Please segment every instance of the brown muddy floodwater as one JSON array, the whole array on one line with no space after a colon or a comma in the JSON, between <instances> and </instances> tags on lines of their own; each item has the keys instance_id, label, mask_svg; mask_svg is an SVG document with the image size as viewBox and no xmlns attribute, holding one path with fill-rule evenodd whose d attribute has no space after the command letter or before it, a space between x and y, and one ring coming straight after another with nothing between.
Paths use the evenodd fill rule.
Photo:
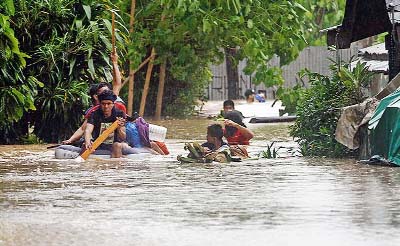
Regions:
<instances>
[{"instance_id":1,"label":"brown muddy floodwater","mask_svg":"<svg viewBox=\"0 0 400 246\"><path fill-rule=\"evenodd\" d=\"M20 146L0 146L0 245L179 245L324 245L361 245L365 246L386 245L400 245L400 168L369 166L346 159L311 159L298 156L295 144L288 135L287 124L257 126L254 130L258 136L252 143L250 152L254 156L272 142L276 141L274 146L279 147L280 159L254 159L239 163L221 164L178 164L175 155L184 153L183 144L191 139L205 140L205 127L211 122L206 120L156 122L168 127L168 145L172 154L168 156L142 156L137 159L101 160L89 160L82 164L76 163L72 160L57 160L53 158L54 152L46 149L46 145Z\"/></svg>"}]
</instances>

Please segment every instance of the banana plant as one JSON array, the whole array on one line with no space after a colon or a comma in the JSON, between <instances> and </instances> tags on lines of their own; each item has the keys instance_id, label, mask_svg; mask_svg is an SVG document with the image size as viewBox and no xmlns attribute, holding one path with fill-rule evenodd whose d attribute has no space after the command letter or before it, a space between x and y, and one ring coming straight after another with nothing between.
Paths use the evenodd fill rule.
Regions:
<instances>
[{"instance_id":1,"label":"banana plant","mask_svg":"<svg viewBox=\"0 0 400 246\"><path fill-rule=\"evenodd\" d=\"M19 34L21 49L30 56L24 74L34 74L38 81L43 82L43 87L35 98L34 105L37 110L28 112L35 133L40 139L46 142L57 142L71 135L82 121L82 113L90 106L87 99L88 85L102 81L111 82L112 76L110 59L111 43L111 31L109 27L111 11L115 7L110 1L74 0L21 0L16 3L17 12L13 20L15 29ZM125 51L126 30L123 26L123 18L117 14L122 27L117 31L118 47L119 54L122 59Z\"/></svg>"}]
</instances>

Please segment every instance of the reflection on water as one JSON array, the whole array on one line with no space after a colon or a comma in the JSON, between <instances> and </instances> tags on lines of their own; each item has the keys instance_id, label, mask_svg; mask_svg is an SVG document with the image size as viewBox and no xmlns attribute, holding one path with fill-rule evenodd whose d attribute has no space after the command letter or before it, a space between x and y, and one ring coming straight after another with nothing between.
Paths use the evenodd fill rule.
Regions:
<instances>
[{"instance_id":1,"label":"reflection on water","mask_svg":"<svg viewBox=\"0 0 400 246\"><path fill-rule=\"evenodd\" d=\"M370 166L359 164L352 160L312 159L294 156L295 143L291 142L276 142L277 146L282 146L281 158L253 160L240 163L222 164L177 164L176 155L184 153L183 146L185 140L167 140L172 156L148 156L141 159L101 160L91 159L81 165L69 160L56 160L52 158L53 152L42 146L0 146L0 245L399 245L400 238L397 234L400 226L400 168ZM269 142L279 137L275 136L263 141L257 140L252 143L251 151L253 155L264 148ZM205 139L197 135L192 139Z\"/></svg>"}]
</instances>

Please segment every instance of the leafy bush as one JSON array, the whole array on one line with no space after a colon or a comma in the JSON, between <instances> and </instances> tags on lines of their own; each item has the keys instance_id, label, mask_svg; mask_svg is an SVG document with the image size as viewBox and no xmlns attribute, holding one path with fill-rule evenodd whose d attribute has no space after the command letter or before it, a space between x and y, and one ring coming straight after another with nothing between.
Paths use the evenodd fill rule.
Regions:
<instances>
[{"instance_id":1,"label":"leafy bush","mask_svg":"<svg viewBox=\"0 0 400 246\"><path fill-rule=\"evenodd\" d=\"M35 120L34 123L34 129L33 133L41 139L43 139L47 142L57 142L63 138L67 137L78 128L81 123L84 110L87 108L88 102L87 92L88 90L86 82L70 81L59 82L58 86L52 87L45 87L44 89L36 99L39 106L34 115Z\"/></svg>"},{"instance_id":2,"label":"leafy bush","mask_svg":"<svg viewBox=\"0 0 400 246\"><path fill-rule=\"evenodd\" d=\"M281 101L283 106L285 106L285 109L279 114L283 114L287 113L290 115L294 115L296 112L296 108L299 100L306 89L303 83L303 85L298 84L291 88L279 87L276 93L276 97Z\"/></svg>"},{"instance_id":3,"label":"leafy bush","mask_svg":"<svg viewBox=\"0 0 400 246\"><path fill-rule=\"evenodd\" d=\"M353 156L355 152L338 143L335 139L335 133L337 122L340 116L340 108L359 103L367 99L362 90L370 83L373 74L366 68L364 64L359 63L351 70L348 64L342 65L334 64L331 68L333 76L330 77L315 73L305 70L302 77L307 77L310 82L310 88L304 91L301 95L296 109L297 119L291 130L290 134L296 138L300 146L301 151L304 156L319 156L336 157Z\"/></svg>"},{"instance_id":4,"label":"leafy bush","mask_svg":"<svg viewBox=\"0 0 400 246\"><path fill-rule=\"evenodd\" d=\"M43 86L35 77L23 75L23 70L26 65L26 59L28 56L20 50L18 40L11 25L10 19L14 16L15 12L14 4L12 0L5 0L0 5L0 144L14 143L18 141L20 135L27 134L28 130L27 126L20 125L18 122L24 119L24 112L35 109L34 98L37 94L37 88Z\"/></svg>"},{"instance_id":5,"label":"leafy bush","mask_svg":"<svg viewBox=\"0 0 400 246\"><path fill-rule=\"evenodd\" d=\"M19 41L19 48L29 56L26 68L21 70L21 74L18 78L23 84L23 93L28 100L22 101L20 96L14 96L14 101L26 104L25 109L18 111L15 115L25 120L25 128L34 126L34 132L39 139L48 142L55 142L64 139L75 131L82 121L82 112L88 107L87 92L88 84L96 83L100 81L111 81L112 76L109 58L111 47L110 31L111 27L109 6L113 6L110 1L50 0L21 0L15 2L15 14L12 18L12 27ZM117 50L124 52L123 31L119 31L117 37L119 46ZM25 130L11 135L15 139L22 139ZM43 87L37 90L35 84ZM9 125L6 129L14 129ZM117 16L118 20L122 19Z\"/></svg>"}]
</instances>

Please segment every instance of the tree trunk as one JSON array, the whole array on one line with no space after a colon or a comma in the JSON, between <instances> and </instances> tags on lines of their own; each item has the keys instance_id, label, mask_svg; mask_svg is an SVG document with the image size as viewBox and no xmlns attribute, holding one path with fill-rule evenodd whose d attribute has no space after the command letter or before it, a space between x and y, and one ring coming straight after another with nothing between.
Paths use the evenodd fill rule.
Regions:
<instances>
[{"instance_id":1,"label":"tree trunk","mask_svg":"<svg viewBox=\"0 0 400 246\"><path fill-rule=\"evenodd\" d=\"M156 109L155 116L155 120L160 120L161 118L162 104L164 89L166 73L166 60L162 62L160 66L159 81L159 86L157 96Z\"/></svg>"},{"instance_id":2,"label":"tree trunk","mask_svg":"<svg viewBox=\"0 0 400 246\"><path fill-rule=\"evenodd\" d=\"M146 101L147 96L150 82L153 67L153 63L155 55L155 50L153 47L151 53L151 58L148 64L148 66L146 74L145 82L142 94L140 108L139 114L140 116L144 116L145 107Z\"/></svg>"},{"instance_id":3,"label":"tree trunk","mask_svg":"<svg viewBox=\"0 0 400 246\"><path fill-rule=\"evenodd\" d=\"M130 78L131 74L132 71L133 71L133 75L145 65L150 61L151 57L150 56L144 60L138 67L139 68L137 68L133 70L130 70L130 73L128 78ZM129 80L125 79L123 83L122 84L121 88L123 88L125 85Z\"/></svg>"},{"instance_id":4,"label":"tree trunk","mask_svg":"<svg viewBox=\"0 0 400 246\"><path fill-rule=\"evenodd\" d=\"M239 83L238 68L234 61L234 57L235 57L237 53L236 49L231 48L227 48L225 49L226 63L227 76L228 92L228 98L226 99L238 99L239 97Z\"/></svg>"},{"instance_id":5,"label":"tree trunk","mask_svg":"<svg viewBox=\"0 0 400 246\"><path fill-rule=\"evenodd\" d=\"M129 70L129 77L128 96L128 104L127 113L130 115L132 115L133 110L133 106L134 86L134 70L130 60L129 65L130 63ZM135 17L134 17L136 5L136 0L132 0L131 4L130 21L130 33L131 37L134 31L134 23Z\"/></svg>"}]
</instances>

